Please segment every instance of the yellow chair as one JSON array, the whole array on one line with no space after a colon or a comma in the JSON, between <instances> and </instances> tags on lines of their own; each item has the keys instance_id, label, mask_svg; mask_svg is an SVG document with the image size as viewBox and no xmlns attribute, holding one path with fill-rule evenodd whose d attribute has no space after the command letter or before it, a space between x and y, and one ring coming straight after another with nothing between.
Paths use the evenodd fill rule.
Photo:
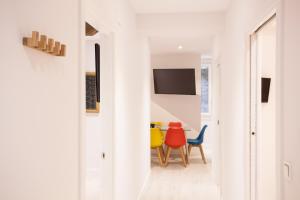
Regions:
<instances>
[{"instance_id":1,"label":"yellow chair","mask_svg":"<svg viewBox=\"0 0 300 200\"><path fill-rule=\"evenodd\" d=\"M159 128L151 128L151 147L152 149L156 149L161 166L163 166L165 158L163 147L164 142L164 138L163 134Z\"/></svg>"},{"instance_id":2,"label":"yellow chair","mask_svg":"<svg viewBox=\"0 0 300 200\"><path fill-rule=\"evenodd\" d=\"M151 124L152 124L157 128L163 127L162 126L162 124L164 123L160 122L151 122Z\"/></svg>"}]
</instances>

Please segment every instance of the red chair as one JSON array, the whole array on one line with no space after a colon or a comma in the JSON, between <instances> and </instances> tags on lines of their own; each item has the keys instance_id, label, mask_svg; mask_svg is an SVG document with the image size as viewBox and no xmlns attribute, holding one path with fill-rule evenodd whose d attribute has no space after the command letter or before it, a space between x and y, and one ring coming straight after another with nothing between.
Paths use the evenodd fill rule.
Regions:
<instances>
[{"instance_id":1,"label":"red chair","mask_svg":"<svg viewBox=\"0 0 300 200\"><path fill-rule=\"evenodd\" d=\"M169 122L168 126L170 127L174 127L181 128L182 127L182 123L180 122Z\"/></svg>"},{"instance_id":2,"label":"red chair","mask_svg":"<svg viewBox=\"0 0 300 200\"><path fill-rule=\"evenodd\" d=\"M172 149L179 149L180 151L184 166L186 167L186 162L184 150L184 146L186 145L186 139L184 131L182 128L169 128L167 131L165 139L165 144L167 147L167 154L165 164L166 166L168 163L169 157Z\"/></svg>"}]
</instances>

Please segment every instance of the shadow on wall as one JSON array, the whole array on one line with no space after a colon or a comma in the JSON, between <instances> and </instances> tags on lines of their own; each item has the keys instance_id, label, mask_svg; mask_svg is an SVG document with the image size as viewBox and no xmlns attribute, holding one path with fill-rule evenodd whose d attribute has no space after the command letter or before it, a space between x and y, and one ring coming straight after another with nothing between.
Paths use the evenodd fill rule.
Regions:
<instances>
[{"instance_id":1,"label":"shadow on wall","mask_svg":"<svg viewBox=\"0 0 300 200\"><path fill-rule=\"evenodd\" d=\"M158 105L176 118L183 122L190 127L195 130L199 131L201 128L201 113L200 96L198 95L191 96L181 95L153 95L152 98L153 103L154 103ZM160 113L156 113L156 116L152 119L159 118ZM171 97L172 101L169 101Z\"/></svg>"}]
</instances>

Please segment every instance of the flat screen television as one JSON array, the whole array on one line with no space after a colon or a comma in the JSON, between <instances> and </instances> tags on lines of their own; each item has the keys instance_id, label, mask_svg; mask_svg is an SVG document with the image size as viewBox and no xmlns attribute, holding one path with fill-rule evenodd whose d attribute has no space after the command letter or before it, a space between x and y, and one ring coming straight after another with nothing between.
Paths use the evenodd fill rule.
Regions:
<instances>
[{"instance_id":1,"label":"flat screen television","mask_svg":"<svg viewBox=\"0 0 300 200\"><path fill-rule=\"evenodd\" d=\"M187 95L196 95L195 71L195 69L185 68L187 69L153 69L154 85L155 94L168 94Z\"/></svg>"},{"instance_id":2,"label":"flat screen television","mask_svg":"<svg viewBox=\"0 0 300 200\"><path fill-rule=\"evenodd\" d=\"M271 78L262 78L261 81L261 102L264 103L268 103L269 99L270 86L271 82Z\"/></svg>"}]
</instances>

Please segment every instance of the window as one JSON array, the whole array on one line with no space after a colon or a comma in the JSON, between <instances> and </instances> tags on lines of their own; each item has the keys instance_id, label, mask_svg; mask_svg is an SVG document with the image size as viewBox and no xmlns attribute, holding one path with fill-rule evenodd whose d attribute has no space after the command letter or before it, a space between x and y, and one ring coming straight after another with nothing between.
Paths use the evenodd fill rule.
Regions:
<instances>
[{"instance_id":1,"label":"window","mask_svg":"<svg viewBox=\"0 0 300 200\"><path fill-rule=\"evenodd\" d=\"M210 114L210 97L211 93L210 88L210 79L211 59L205 58L204 60L202 57L201 66L201 113L204 114Z\"/></svg>"}]
</instances>

